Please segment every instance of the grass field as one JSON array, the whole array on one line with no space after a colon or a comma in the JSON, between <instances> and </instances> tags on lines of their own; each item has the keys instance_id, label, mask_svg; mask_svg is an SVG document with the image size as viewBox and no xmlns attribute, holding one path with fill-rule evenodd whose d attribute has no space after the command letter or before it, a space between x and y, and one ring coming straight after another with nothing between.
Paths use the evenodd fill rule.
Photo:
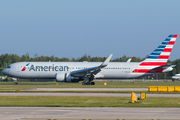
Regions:
<instances>
[{"instance_id":1,"label":"grass field","mask_svg":"<svg viewBox=\"0 0 180 120\"><path fill-rule=\"evenodd\" d=\"M143 100L139 100L135 103L130 103L131 98L127 97L74 97L50 96L1 96L0 99L0 106L4 106L5 107L9 106L20 107L180 107L180 98L164 98L158 97L160 98L154 97L150 97Z\"/></svg>"},{"instance_id":2,"label":"grass field","mask_svg":"<svg viewBox=\"0 0 180 120\"><path fill-rule=\"evenodd\" d=\"M144 100L140 100L139 99L137 103L130 103L131 98L129 97L84 97L64 96L0 96L0 106L4 106L4 107L8 106L29 107L180 107L180 98L164 98L151 97L147 98ZM0 92L16 92L11 90L21 89L20 90L19 92L62 92L73 93L71 92L88 93L130 93L133 91L20 91L23 90L32 90L38 88L146 88L149 86L180 86L180 82L161 82L163 81L155 82L106 82L107 84L105 87L104 82L96 81L96 85L90 86L86 85L84 86L80 83L59 83L56 86L56 82L19 82L19 84L25 84L23 85L4 85L7 84L14 84L11 82L6 82L0 83ZM167 93L180 94L180 92L158 92L138 91L134 91L135 93L139 93L143 92L148 93L156 93L160 94ZM29 84L34 84L32 85L27 85Z\"/></svg>"},{"instance_id":3,"label":"grass field","mask_svg":"<svg viewBox=\"0 0 180 120\"><path fill-rule=\"evenodd\" d=\"M96 85L82 85L80 81L80 83L63 83L59 82L57 86L56 83L57 82L19 82L20 85L15 85L13 85L13 82L1 82L0 85L0 90L16 90L14 89L27 90L37 88L147 88L149 86L180 86L180 82L161 82L163 81L155 82L107 82L106 81L107 85L104 85L104 82L96 81ZM7 85L7 84L11 84L12 85ZM28 85L28 84L32 84L33 85ZM23 85L20 84L25 84ZM40 84L42 85L39 85Z\"/></svg>"}]
</instances>

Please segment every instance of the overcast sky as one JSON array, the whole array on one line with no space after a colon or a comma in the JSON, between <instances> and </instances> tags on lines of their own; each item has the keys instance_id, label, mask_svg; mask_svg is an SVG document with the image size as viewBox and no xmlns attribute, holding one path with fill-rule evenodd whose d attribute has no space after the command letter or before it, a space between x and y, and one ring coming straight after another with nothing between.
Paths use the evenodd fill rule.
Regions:
<instances>
[{"instance_id":1,"label":"overcast sky","mask_svg":"<svg viewBox=\"0 0 180 120\"><path fill-rule=\"evenodd\" d=\"M129 57L135 56L143 58L150 54L169 34L176 34L180 35L180 1L178 0L134 0L0 0L0 55L8 53L20 55L20 56L25 54L28 52L32 58L37 52L39 56L54 56L62 58L62 57L75 58L81 57L86 54L91 56L106 57L112 53L113 55L113 59L125 55ZM171 53L170 60L180 59L180 36L179 36Z\"/></svg>"}]
</instances>

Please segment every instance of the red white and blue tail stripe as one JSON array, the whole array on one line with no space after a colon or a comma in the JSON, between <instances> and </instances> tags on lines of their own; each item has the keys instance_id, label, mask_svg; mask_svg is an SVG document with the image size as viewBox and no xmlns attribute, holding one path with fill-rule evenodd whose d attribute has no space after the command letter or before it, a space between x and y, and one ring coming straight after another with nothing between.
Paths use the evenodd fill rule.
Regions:
<instances>
[{"instance_id":1,"label":"red white and blue tail stripe","mask_svg":"<svg viewBox=\"0 0 180 120\"><path fill-rule=\"evenodd\" d=\"M175 35L169 35L168 38L167 38L152 52L145 60L140 63L138 69L136 69L132 72L135 73L147 73L158 72L158 73L163 71L164 70L152 71L149 70L160 66L166 65L167 62L173 47L176 39L177 37L177 35L173 34Z\"/></svg>"}]
</instances>

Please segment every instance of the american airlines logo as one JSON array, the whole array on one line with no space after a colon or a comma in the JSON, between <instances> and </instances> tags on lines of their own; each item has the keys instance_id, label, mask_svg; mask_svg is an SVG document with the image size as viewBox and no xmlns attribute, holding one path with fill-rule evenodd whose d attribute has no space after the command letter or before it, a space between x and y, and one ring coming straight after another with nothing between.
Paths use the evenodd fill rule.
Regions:
<instances>
[{"instance_id":1,"label":"american airlines logo","mask_svg":"<svg viewBox=\"0 0 180 120\"><path fill-rule=\"evenodd\" d=\"M22 67L24 68L20 71L25 71L26 69L26 67L29 67L27 66L31 63L28 63L28 65L27 63L25 67Z\"/></svg>"},{"instance_id":2,"label":"american airlines logo","mask_svg":"<svg viewBox=\"0 0 180 120\"><path fill-rule=\"evenodd\" d=\"M29 71L68 71L69 67L67 66L54 66L54 64L51 66L37 66L31 65Z\"/></svg>"}]
</instances>

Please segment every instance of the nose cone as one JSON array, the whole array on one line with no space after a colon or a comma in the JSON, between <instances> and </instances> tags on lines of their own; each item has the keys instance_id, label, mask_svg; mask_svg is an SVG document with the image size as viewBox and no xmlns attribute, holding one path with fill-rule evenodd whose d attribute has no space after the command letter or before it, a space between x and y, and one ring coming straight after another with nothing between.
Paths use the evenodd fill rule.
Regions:
<instances>
[{"instance_id":1,"label":"nose cone","mask_svg":"<svg viewBox=\"0 0 180 120\"><path fill-rule=\"evenodd\" d=\"M7 69L6 68L2 70L2 73L5 75L7 75Z\"/></svg>"}]
</instances>

